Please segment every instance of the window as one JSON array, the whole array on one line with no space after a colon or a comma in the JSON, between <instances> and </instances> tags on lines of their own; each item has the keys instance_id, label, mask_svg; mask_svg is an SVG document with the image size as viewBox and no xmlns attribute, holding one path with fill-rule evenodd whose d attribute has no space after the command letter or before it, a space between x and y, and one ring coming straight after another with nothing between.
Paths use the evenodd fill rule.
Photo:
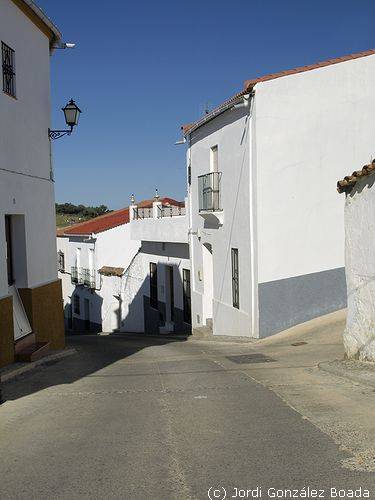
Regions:
<instances>
[{"instance_id":1,"label":"window","mask_svg":"<svg viewBox=\"0 0 375 500\"><path fill-rule=\"evenodd\" d=\"M232 248L231 252L232 262L232 291L233 307L239 309L239 266L238 253L238 249Z\"/></svg>"},{"instance_id":2,"label":"window","mask_svg":"<svg viewBox=\"0 0 375 500\"><path fill-rule=\"evenodd\" d=\"M6 249L7 275L8 281L8 285L11 286L14 284L14 274L13 261L12 228L12 221L11 216L7 215L5 217L5 227Z\"/></svg>"},{"instance_id":3,"label":"window","mask_svg":"<svg viewBox=\"0 0 375 500\"><path fill-rule=\"evenodd\" d=\"M58 272L59 271L63 273L65 272L65 258L64 253L60 250L57 255L58 268Z\"/></svg>"},{"instance_id":4,"label":"window","mask_svg":"<svg viewBox=\"0 0 375 500\"><path fill-rule=\"evenodd\" d=\"M150 263L150 306L156 309L158 308L158 293L157 274L157 264L153 263Z\"/></svg>"},{"instance_id":5,"label":"window","mask_svg":"<svg viewBox=\"0 0 375 500\"><path fill-rule=\"evenodd\" d=\"M210 156L210 171L213 172L218 172L218 147L216 144L215 146L211 147Z\"/></svg>"},{"instance_id":6,"label":"window","mask_svg":"<svg viewBox=\"0 0 375 500\"><path fill-rule=\"evenodd\" d=\"M11 96L16 97L15 72L15 53L13 49L12 49L3 42L2 43L2 63L3 85L3 91L7 94Z\"/></svg>"},{"instance_id":7,"label":"window","mask_svg":"<svg viewBox=\"0 0 375 500\"><path fill-rule=\"evenodd\" d=\"M74 295L74 312L76 315L80 315L80 299L78 295Z\"/></svg>"},{"instance_id":8,"label":"window","mask_svg":"<svg viewBox=\"0 0 375 500\"><path fill-rule=\"evenodd\" d=\"M190 274L190 270L186 269L183 269L183 308L184 322L190 324L191 324L191 297ZM199 324L199 319L198 322Z\"/></svg>"}]
</instances>

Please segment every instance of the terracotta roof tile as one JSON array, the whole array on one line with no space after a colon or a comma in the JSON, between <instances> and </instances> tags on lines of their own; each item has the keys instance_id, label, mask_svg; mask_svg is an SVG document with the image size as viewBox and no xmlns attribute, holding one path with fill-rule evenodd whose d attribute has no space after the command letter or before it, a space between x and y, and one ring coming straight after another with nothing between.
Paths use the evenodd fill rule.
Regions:
<instances>
[{"instance_id":1,"label":"terracotta roof tile","mask_svg":"<svg viewBox=\"0 0 375 500\"><path fill-rule=\"evenodd\" d=\"M89 235L93 233L99 233L130 222L129 213L129 207L127 207L122 209L116 210L95 218L63 228L57 229L57 236L82 235ZM159 198L163 205L172 205L180 207L184 206L184 202L179 202L169 197ZM136 206L144 208L152 207L153 199L145 200L138 202Z\"/></svg>"},{"instance_id":2,"label":"terracotta roof tile","mask_svg":"<svg viewBox=\"0 0 375 500\"><path fill-rule=\"evenodd\" d=\"M344 192L350 192L358 180L363 177L369 175L375 171L375 160L373 160L371 164L365 166L360 170L354 172L350 175L344 177L344 179L337 181L337 190L340 194Z\"/></svg>"},{"instance_id":3,"label":"terracotta roof tile","mask_svg":"<svg viewBox=\"0 0 375 500\"><path fill-rule=\"evenodd\" d=\"M123 274L125 269L122 267L118 267L104 266L98 270L98 273L103 275L106 276L112 276L121 277Z\"/></svg>"}]
</instances>

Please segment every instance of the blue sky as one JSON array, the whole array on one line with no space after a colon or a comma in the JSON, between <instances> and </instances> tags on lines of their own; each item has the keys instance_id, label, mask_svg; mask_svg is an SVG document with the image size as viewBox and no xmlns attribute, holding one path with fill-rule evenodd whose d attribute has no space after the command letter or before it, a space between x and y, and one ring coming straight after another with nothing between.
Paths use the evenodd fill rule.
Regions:
<instances>
[{"instance_id":1,"label":"blue sky","mask_svg":"<svg viewBox=\"0 0 375 500\"><path fill-rule=\"evenodd\" d=\"M173 145L179 137L181 124L189 122L200 116L207 103L212 107L241 89L244 80L264 74L375 47L375 2L371 0L255 0L237 1L205 0L185 2L165 0L139 0L135 2L118 0L97 1L87 0L65 0L61 2L38 0L39 4L61 29L65 40L77 43L75 50L56 51L52 59L52 122L54 129L63 127L62 107L72 96L83 110L80 125L73 135L53 142L57 201L90 204L104 204L114 209L128 205L130 193L135 192L137 200L152 197L156 186L160 193L182 199L185 192L185 147Z\"/></svg>"}]
</instances>

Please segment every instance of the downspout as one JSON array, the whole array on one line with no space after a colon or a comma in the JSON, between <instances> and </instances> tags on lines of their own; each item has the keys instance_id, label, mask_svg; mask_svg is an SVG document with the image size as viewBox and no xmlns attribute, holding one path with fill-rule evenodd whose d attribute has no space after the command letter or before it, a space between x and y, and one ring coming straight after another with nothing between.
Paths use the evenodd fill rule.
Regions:
<instances>
[{"instance_id":1,"label":"downspout","mask_svg":"<svg viewBox=\"0 0 375 500\"><path fill-rule=\"evenodd\" d=\"M255 129L256 123L254 118L255 96L254 90L252 92L252 98L250 103L249 118L250 122L249 127L250 132L248 136L249 144L249 222L250 244L250 261L251 283L251 336L254 338L259 338L259 322L258 299L258 287L257 252L258 248L257 243L257 200L256 195L257 191L256 152L254 150L256 146L256 140Z\"/></svg>"}]
</instances>

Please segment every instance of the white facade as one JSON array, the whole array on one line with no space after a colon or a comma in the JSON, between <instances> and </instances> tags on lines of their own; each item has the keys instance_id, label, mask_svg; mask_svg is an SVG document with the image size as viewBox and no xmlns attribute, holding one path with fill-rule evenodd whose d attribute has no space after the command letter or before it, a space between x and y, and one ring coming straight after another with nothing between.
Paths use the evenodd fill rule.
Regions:
<instances>
[{"instance_id":1,"label":"white facade","mask_svg":"<svg viewBox=\"0 0 375 500\"><path fill-rule=\"evenodd\" d=\"M374 182L375 178L373 172L369 176L365 176L356 180L355 186L346 193L345 214L345 244L348 308L346 328L344 332L344 344L347 357L364 361L375 361L375 286L374 282L375 270L375 247L373 241L373 236L375 232L375 195ZM375 164L371 164L372 169L375 169Z\"/></svg>"},{"instance_id":2,"label":"white facade","mask_svg":"<svg viewBox=\"0 0 375 500\"><path fill-rule=\"evenodd\" d=\"M64 272L58 272L62 280L66 326L69 330L84 331L161 333L175 331L182 333L189 330L190 314L189 309L189 322L184 323L184 279L188 279L187 272L190 268L188 241L188 225L186 216L158 217L157 207L162 203L157 201L151 209L146 208L148 214L156 213L154 217L131 221L93 234L69 234L69 227L66 233L57 237L57 247L64 257ZM150 306L150 263L157 265L157 304ZM84 223L75 226L75 233L84 232ZM85 276L91 276L91 283L85 281Z\"/></svg>"},{"instance_id":3,"label":"white facade","mask_svg":"<svg viewBox=\"0 0 375 500\"><path fill-rule=\"evenodd\" d=\"M127 269L139 248L140 242L131 240L129 224L124 224L96 234L79 236L75 235L57 236L57 250L64 253L65 272L59 272L59 276L62 280L66 324L70 323L76 325L77 330L90 330L110 332L121 329L121 320L124 314L122 310L121 293L123 280L123 276L105 276L97 272L105 266ZM77 285L72 280L72 270L74 268L91 271L95 287ZM74 306L74 300L81 302L77 310Z\"/></svg>"},{"instance_id":4,"label":"white facade","mask_svg":"<svg viewBox=\"0 0 375 500\"><path fill-rule=\"evenodd\" d=\"M191 275L191 269L188 240L188 215L160 218L156 217L142 220L132 220L131 225L132 237L141 241L141 247L135 259L126 276L126 284L125 289L129 310L128 317L139 324L137 331L143 331L147 333L176 333L185 334L191 332L191 291L190 287ZM152 303L151 282L151 266L156 268L157 277L155 281L157 289L154 303Z\"/></svg>"},{"instance_id":5,"label":"white facade","mask_svg":"<svg viewBox=\"0 0 375 500\"><path fill-rule=\"evenodd\" d=\"M0 300L12 294L14 306L17 302L22 307L18 292L19 288L33 290L57 280L56 259L54 186L51 173L50 144L48 133L50 125L50 50L53 42L59 39L59 32L43 15L35 5L29 13L23 3L9 0L0 0L0 42L13 56L12 72L14 72L12 92L5 91L1 76L0 101ZM10 234L6 238L5 217L10 223ZM21 318L14 316L14 329ZM4 59L0 70L4 73ZM13 269L11 274L9 261ZM0 57L4 58L4 50ZM32 330L28 329L24 333L28 333Z\"/></svg>"},{"instance_id":6,"label":"white facade","mask_svg":"<svg viewBox=\"0 0 375 500\"><path fill-rule=\"evenodd\" d=\"M354 164L366 163L375 152L372 133L374 123L375 97L372 90L375 82L375 54L255 83L250 92L250 106L233 108L233 104L241 104L243 98L239 97L218 113L208 117L188 132L188 166L191 170L190 203L190 243L192 263L193 328L199 328L213 318L213 334L218 335L231 335L256 338L272 334L309 319L345 306L343 200L336 196L332 186ZM220 172L220 210L204 211L199 209L200 191L198 177L216 169ZM232 278L232 249L238 249L239 273L239 308L233 307ZM212 165L213 149L217 146L217 168Z\"/></svg>"}]
</instances>

